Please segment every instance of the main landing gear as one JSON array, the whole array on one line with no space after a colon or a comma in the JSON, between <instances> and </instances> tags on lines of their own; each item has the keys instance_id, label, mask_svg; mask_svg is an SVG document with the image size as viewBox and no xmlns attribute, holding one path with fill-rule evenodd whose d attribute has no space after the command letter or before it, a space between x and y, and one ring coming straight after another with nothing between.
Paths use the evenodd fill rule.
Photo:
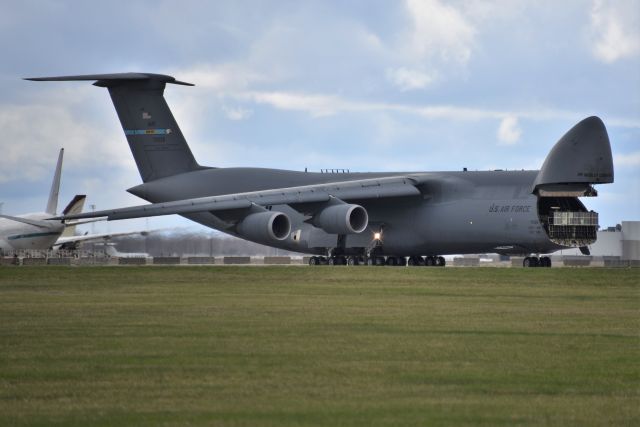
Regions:
<instances>
[{"instance_id":1,"label":"main landing gear","mask_svg":"<svg viewBox=\"0 0 640 427\"><path fill-rule=\"evenodd\" d=\"M542 257L538 258L538 257L533 256L531 257L525 257L523 261L523 267L551 267L552 265L551 259L548 257Z\"/></svg>"},{"instance_id":2,"label":"main landing gear","mask_svg":"<svg viewBox=\"0 0 640 427\"><path fill-rule=\"evenodd\" d=\"M419 256L411 256L407 258L399 256L388 256L374 255L368 256L351 255L349 256L341 255L327 257L323 256L312 256L309 260L309 265L313 266L318 265L343 265L356 266L360 265L377 266L416 266L439 267L443 267L447 264L443 256L429 256L425 257Z\"/></svg>"}]
</instances>

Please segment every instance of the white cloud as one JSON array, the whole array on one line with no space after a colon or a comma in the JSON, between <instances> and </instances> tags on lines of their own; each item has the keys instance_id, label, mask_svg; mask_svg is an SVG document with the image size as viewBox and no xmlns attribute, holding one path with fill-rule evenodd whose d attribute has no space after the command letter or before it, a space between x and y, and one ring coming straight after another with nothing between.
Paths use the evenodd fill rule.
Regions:
<instances>
[{"instance_id":1,"label":"white cloud","mask_svg":"<svg viewBox=\"0 0 640 427\"><path fill-rule=\"evenodd\" d=\"M227 118L231 120L237 121L244 120L248 118L253 114L252 110L241 107L232 107L222 106L223 111L224 111Z\"/></svg>"},{"instance_id":2,"label":"white cloud","mask_svg":"<svg viewBox=\"0 0 640 427\"><path fill-rule=\"evenodd\" d=\"M403 67L391 69L387 69L387 78L402 91L407 91L411 90L424 89L434 83L436 79L435 73L427 73L423 71L415 69L411 69Z\"/></svg>"},{"instance_id":3,"label":"white cloud","mask_svg":"<svg viewBox=\"0 0 640 427\"><path fill-rule=\"evenodd\" d=\"M209 65L199 65L194 67L172 71L169 72L180 77L180 80L195 84L199 87L214 90L221 93L248 88L251 84L265 80L265 76L253 71L248 67L235 63L225 63L227 64Z\"/></svg>"},{"instance_id":4,"label":"white cloud","mask_svg":"<svg viewBox=\"0 0 640 427\"><path fill-rule=\"evenodd\" d=\"M503 118L499 126L497 133L498 138L501 144L508 145L512 145L517 143L521 137L522 131L519 126L518 122L518 118L515 116L508 116Z\"/></svg>"},{"instance_id":5,"label":"white cloud","mask_svg":"<svg viewBox=\"0 0 640 427\"><path fill-rule=\"evenodd\" d=\"M410 35L409 46L411 55L417 56L423 59L435 56L446 62L452 61L464 64L470 59L474 41L475 29L458 10L451 6L443 4L438 0L406 0L406 6L411 16L413 27Z\"/></svg>"},{"instance_id":6,"label":"white cloud","mask_svg":"<svg viewBox=\"0 0 640 427\"><path fill-rule=\"evenodd\" d=\"M614 167L640 167L640 151L626 154L619 154L614 156Z\"/></svg>"},{"instance_id":7,"label":"white cloud","mask_svg":"<svg viewBox=\"0 0 640 427\"><path fill-rule=\"evenodd\" d=\"M475 107L468 107L448 105L418 105L352 100L333 95L313 94L279 91L273 92L253 91L229 95L244 102L250 101L260 104L265 104L281 110L299 111L307 113L314 117L324 117L340 113L357 112L391 112L416 115L429 119L444 119L462 121L493 120L501 120L497 135L502 143L512 144L518 141L521 135L521 130L518 125L518 117L537 121L544 120L564 120L577 122L587 117L589 113L544 108L517 110L497 110ZM640 121L636 119L609 117L606 121L607 125L628 128L640 128Z\"/></svg>"},{"instance_id":8,"label":"white cloud","mask_svg":"<svg viewBox=\"0 0 640 427\"><path fill-rule=\"evenodd\" d=\"M279 109L285 110L304 111L309 113L315 117L321 117L335 114L338 110L348 110L350 106L338 97L327 95L302 94L286 92L251 92L240 96L251 99L255 102L261 104L267 104Z\"/></svg>"},{"instance_id":9,"label":"white cloud","mask_svg":"<svg viewBox=\"0 0 640 427\"><path fill-rule=\"evenodd\" d=\"M265 104L280 110L305 112L314 117L325 117L344 112L392 112L416 115L430 119L444 119L465 121L474 120L500 120L498 138L502 144L513 144L519 140L521 132L518 126L518 118L532 120L563 120L576 122L590 115L590 111L581 112L539 107L529 109L499 110L468 106L422 104L408 104L353 100L333 94L313 93L298 91L288 91L254 90L253 87L272 86L279 79L273 75L261 75L250 70L250 65L228 63L220 65L201 64L194 68L172 71L182 80L197 84L196 90L171 92L171 96L177 96L180 102L171 104L185 134L196 133L195 129L201 128L207 122L204 118L208 105L219 103L216 108L221 108L227 117L232 120L243 120L256 113L246 103ZM426 87L441 77L437 71L423 72L419 68L399 67L387 69L387 78L402 90L408 90ZM627 128L640 128L640 119L628 117L607 117L606 125ZM237 103L246 104L241 107L230 108L227 103Z\"/></svg>"},{"instance_id":10,"label":"white cloud","mask_svg":"<svg viewBox=\"0 0 640 427\"><path fill-rule=\"evenodd\" d=\"M596 58L606 63L612 63L618 60L635 56L640 52L640 4L636 1L612 0L594 0L591 11L591 30L593 37L593 53Z\"/></svg>"},{"instance_id":11,"label":"white cloud","mask_svg":"<svg viewBox=\"0 0 640 427\"><path fill-rule=\"evenodd\" d=\"M0 127L3 131L3 154L0 158L0 183L20 179L35 181L52 173L58 148L65 147L64 169L81 168L91 163L97 158L101 158L105 166L115 166L121 168L134 168L131 156L121 154L128 150L124 136L117 129L105 128L76 119L69 105L46 105L19 106L11 105L0 106Z\"/></svg>"}]
</instances>

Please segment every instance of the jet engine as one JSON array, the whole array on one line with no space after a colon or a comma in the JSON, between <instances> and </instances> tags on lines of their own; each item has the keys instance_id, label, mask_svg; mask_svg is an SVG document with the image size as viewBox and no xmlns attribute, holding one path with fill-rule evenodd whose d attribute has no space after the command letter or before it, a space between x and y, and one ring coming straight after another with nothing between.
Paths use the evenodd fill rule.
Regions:
<instances>
[{"instance_id":1,"label":"jet engine","mask_svg":"<svg viewBox=\"0 0 640 427\"><path fill-rule=\"evenodd\" d=\"M314 216L312 220L313 225L322 229L329 234L350 234L359 233L365 230L368 224L368 215L366 210L361 206L353 204L337 204L325 208Z\"/></svg>"},{"instance_id":2,"label":"jet engine","mask_svg":"<svg viewBox=\"0 0 640 427\"><path fill-rule=\"evenodd\" d=\"M254 241L268 242L275 240L281 241L287 238L290 232L291 226L290 221L287 215L281 212L264 211L250 214L243 219L237 226L237 230L240 235Z\"/></svg>"}]
</instances>

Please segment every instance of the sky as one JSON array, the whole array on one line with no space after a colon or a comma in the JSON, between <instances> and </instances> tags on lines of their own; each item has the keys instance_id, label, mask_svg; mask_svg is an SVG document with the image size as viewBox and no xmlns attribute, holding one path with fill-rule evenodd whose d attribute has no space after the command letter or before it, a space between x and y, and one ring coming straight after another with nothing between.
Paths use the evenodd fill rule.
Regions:
<instances>
[{"instance_id":1,"label":"sky","mask_svg":"<svg viewBox=\"0 0 640 427\"><path fill-rule=\"evenodd\" d=\"M0 131L0 202L5 215L44 211L58 151L63 146L65 154L59 210L76 194L87 194L87 203L99 210L145 203L125 190L141 182L107 91L85 82L48 83L23 81L22 77L119 72L147 72L169 74L196 87L168 85L164 94L198 162L212 167L247 166L317 171L323 168L344 168L353 171L444 171L448 170L539 169L553 144L578 121L593 114L602 118L608 130L614 156L615 184L598 186L599 198L582 199L588 208L600 213L600 225L607 226L629 220L640 220L640 0L521 0L499 0L203 1L94 1L0 0ZM177 216L98 223L87 227L96 232L180 227L205 233L210 230Z\"/></svg>"}]
</instances>

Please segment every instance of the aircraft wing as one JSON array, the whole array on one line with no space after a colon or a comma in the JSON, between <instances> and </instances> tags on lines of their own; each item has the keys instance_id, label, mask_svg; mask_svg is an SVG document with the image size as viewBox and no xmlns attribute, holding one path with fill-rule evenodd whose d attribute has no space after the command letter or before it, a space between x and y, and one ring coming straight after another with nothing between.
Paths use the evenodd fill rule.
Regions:
<instances>
[{"instance_id":1,"label":"aircraft wing","mask_svg":"<svg viewBox=\"0 0 640 427\"><path fill-rule=\"evenodd\" d=\"M107 240L114 237L124 236L131 235L145 235L148 233L146 231L138 232L124 232L112 233L90 234L75 236L61 237L55 242L53 246L56 247L64 245L64 244L86 242L96 240Z\"/></svg>"},{"instance_id":2,"label":"aircraft wing","mask_svg":"<svg viewBox=\"0 0 640 427\"><path fill-rule=\"evenodd\" d=\"M65 225L68 226L81 225L95 222L104 221L108 219L105 217L96 217L94 218L81 219L75 220L71 220L65 221Z\"/></svg>"},{"instance_id":3,"label":"aircraft wing","mask_svg":"<svg viewBox=\"0 0 640 427\"><path fill-rule=\"evenodd\" d=\"M168 202L150 204L124 208L83 213L63 216L54 218L65 220L101 217L105 217L109 220L115 220L175 214L185 214L201 212L212 212L248 208L252 206L290 205L295 209L297 205L328 202L333 198L345 201L352 200L363 200L412 196L417 196L421 194L416 186L420 183L415 177L407 176L393 176L387 177L300 186L234 194L197 198Z\"/></svg>"}]
</instances>

